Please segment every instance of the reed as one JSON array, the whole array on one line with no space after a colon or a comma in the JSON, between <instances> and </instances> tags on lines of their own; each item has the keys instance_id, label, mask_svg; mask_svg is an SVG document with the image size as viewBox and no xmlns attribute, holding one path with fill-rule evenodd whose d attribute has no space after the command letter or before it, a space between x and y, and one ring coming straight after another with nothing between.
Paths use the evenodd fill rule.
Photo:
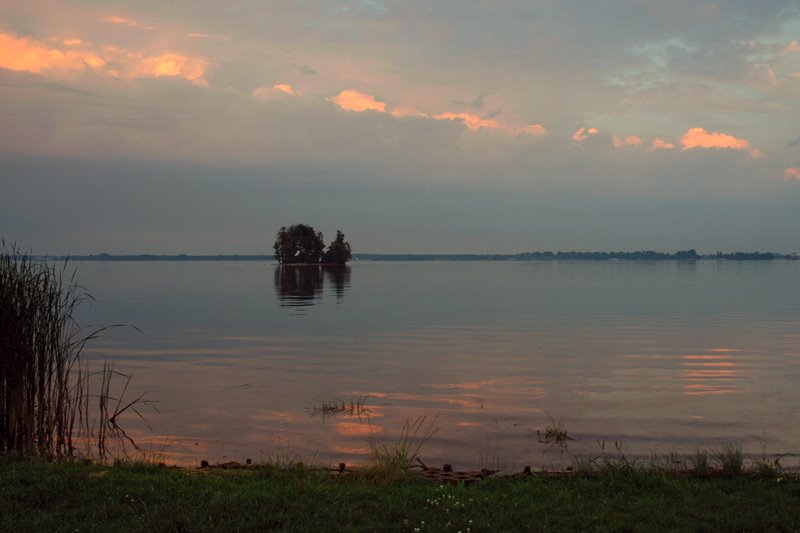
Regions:
<instances>
[{"instance_id":1,"label":"reed","mask_svg":"<svg viewBox=\"0 0 800 533\"><path fill-rule=\"evenodd\" d=\"M406 473L420 457L423 446L439 429L436 425L438 414L430 421L426 415L422 415L413 420L406 419L396 443L379 443L371 432L369 441L372 458L372 469L381 472L385 475Z\"/></svg>"},{"instance_id":2,"label":"reed","mask_svg":"<svg viewBox=\"0 0 800 533\"><path fill-rule=\"evenodd\" d=\"M124 438L124 433L117 423L119 414L134 407L141 399L123 403L124 392L117 396L111 394L111 381L119 374L107 365L99 375L101 383L99 392L91 394L91 381L98 373L90 373L81 361L84 346L107 328L100 327L87 332L81 330L74 317L76 307L91 297L77 284L74 271L68 273L66 262L60 269L20 251L0 240L0 453L45 457L51 459L74 457L79 445L94 438L100 457L105 458L107 449L106 436Z\"/></svg>"}]
</instances>

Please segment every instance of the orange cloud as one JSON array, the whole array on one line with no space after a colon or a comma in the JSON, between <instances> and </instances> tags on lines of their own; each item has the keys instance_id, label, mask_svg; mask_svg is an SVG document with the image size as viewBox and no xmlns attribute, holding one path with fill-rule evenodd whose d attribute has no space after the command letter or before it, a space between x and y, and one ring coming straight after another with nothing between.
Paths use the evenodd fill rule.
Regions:
<instances>
[{"instance_id":1,"label":"orange cloud","mask_svg":"<svg viewBox=\"0 0 800 533\"><path fill-rule=\"evenodd\" d=\"M48 48L44 43L23 37L19 37L6 33L0 33L0 67L16 71L24 71L38 73L48 69L77 70L84 69L88 66L94 68L102 67L105 63L100 57L92 53L72 50L65 51L55 48Z\"/></svg>"},{"instance_id":2,"label":"orange cloud","mask_svg":"<svg viewBox=\"0 0 800 533\"><path fill-rule=\"evenodd\" d=\"M147 77L181 77L198 84L206 84L204 74L208 67L208 62L201 58L191 58L175 53L166 53L158 56L142 57L132 65L125 75L130 78Z\"/></svg>"},{"instance_id":3,"label":"orange cloud","mask_svg":"<svg viewBox=\"0 0 800 533\"><path fill-rule=\"evenodd\" d=\"M373 111L386 112L386 103L378 101L371 95L355 90L349 89L341 92L331 100L343 109L349 111L361 112L370 110Z\"/></svg>"},{"instance_id":4,"label":"orange cloud","mask_svg":"<svg viewBox=\"0 0 800 533\"><path fill-rule=\"evenodd\" d=\"M152 30L156 28L151 25L143 25L138 22L134 20L123 17L117 16L111 16L104 18L105 21L113 24L122 25L135 28L139 28L147 30Z\"/></svg>"},{"instance_id":5,"label":"orange cloud","mask_svg":"<svg viewBox=\"0 0 800 533\"><path fill-rule=\"evenodd\" d=\"M61 50L57 48L48 48L44 43L24 37L19 37L6 33L0 33L0 67L12 70L39 73L55 70L84 70L88 67L108 76L129 78L150 77L181 77L200 85L207 84L204 75L209 65L205 59L187 57L180 54L169 52L156 56L147 56L110 46L96 52L90 49L76 50ZM87 43L78 39L70 39L65 42L70 46L76 46Z\"/></svg>"},{"instance_id":6,"label":"orange cloud","mask_svg":"<svg viewBox=\"0 0 800 533\"><path fill-rule=\"evenodd\" d=\"M674 144L667 141L661 138L654 138L649 149L650 151L654 151L660 149L674 149Z\"/></svg>"},{"instance_id":7,"label":"orange cloud","mask_svg":"<svg viewBox=\"0 0 800 533\"><path fill-rule=\"evenodd\" d=\"M233 40L229 35L217 34L212 34L196 32L190 32L185 34L187 38L188 37L192 39L205 40L215 40L223 42L227 42Z\"/></svg>"},{"instance_id":8,"label":"orange cloud","mask_svg":"<svg viewBox=\"0 0 800 533\"><path fill-rule=\"evenodd\" d=\"M427 117L431 116L426 113L421 112L412 106L398 106L400 107L395 107L391 110L391 114L396 117L400 118L411 117Z\"/></svg>"},{"instance_id":9,"label":"orange cloud","mask_svg":"<svg viewBox=\"0 0 800 533\"><path fill-rule=\"evenodd\" d=\"M132 26L136 26L139 24L134 21L127 19L123 17L114 16L110 16L105 18L104 20L111 23L116 24Z\"/></svg>"},{"instance_id":10,"label":"orange cloud","mask_svg":"<svg viewBox=\"0 0 800 533\"><path fill-rule=\"evenodd\" d=\"M459 113L447 112L432 114L420 111L410 105L402 105L389 109L386 103L377 100L371 95L352 89L342 91L334 97L326 100L331 101L344 110L360 112L365 111L377 111L383 113L388 113L397 118L403 118L416 117L459 122L474 132L483 128L500 130L519 135L532 135L537 136L546 135L549 131L542 125L537 123L516 128L508 126L490 118L486 119L474 114L463 112ZM254 96L264 96L280 86L276 85L272 89L260 88L253 92ZM593 128L590 128L594 134L598 131Z\"/></svg>"},{"instance_id":11,"label":"orange cloud","mask_svg":"<svg viewBox=\"0 0 800 533\"><path fill-rule=\"evenodd\" d=\"M626 138L621 138L615 135L612 138L613 146L616 148L622 148L628 146L640 146L643 142L641 138L634 135L624 137Z\"/></svg>"},{"instance_id":12,"label":"orange cloud","mask_svg":"<svg viewBox=\"0 0 800 533\"><path fill-rule=\"evenodd\" d=\"M690 128L679 140L684 150L696 148L717 148L749 151L752 157L759 157L763 154L757 149L752 149L749 141L726 134L717 132L709 132L703 128Z\"/></svg>"},{"instance_id":13,"label":"orange cloud","mask_svg":"<svg viewBox=\"0 0 800 533\"><path fill-rule=\"evenodd\" d=\"M287 95L292 96L297 95L292 85L283 83L279 83L269 87L260 87L252 91L251 95L257 98L264 100L272 99L276 96L283 96Z\"/></svg>"},{"instance_id":14,"label":"orange cloud","mask_svg":"<svg viewBox=\"0 0 800 533\"><path fill-rule=\"evenodd\" d=\"M481 128L496 129L500 129L501 125L493 119L483 119L479 116L468 113L459 113L445 112L433 116L434 119L443 120L460 121L468 128L474 131Z\"/></svg>"},{"instance_id":15,"label":"orange cloud","mask_svg":"<svg viewBox=\"0 0 800 533\"><path fill-rule=\"evenodd\" d=\"M581 142L585 140L590 135L595 135L600 132L597 128L591 127L587 128L581 127L572 134L572 139L577 142Z\"/></svg>"},{"instance_id":16,"label":"orange cloud","mask_svg":"<svg viewBox=\"0 0 800 533\"><path fill-rule=\"evenodd\" d=\"M279 91L284 93L288 95L294 95L296 94L291 84L278 83L280 84L274 84L273 89L275 91Z\"/></svg>"},{"instance_id":17,"label":"orange cloud","mask_svg":"<svg viewBox=\"0 0 800 533\"><path fill-rule=\"evenodd\" d=\"M92 53L88 53L84 58L84 62L88 64L91 67L95 69L100 69L106 65L106 61L102 58Z\"/></svg>"},{"instance_id":18,"label":"orange cloud","mask_svg":"<svg viewBox=\"0 0 800 533\"><path fill-rule=\"evenodd\" d=\"M800 181L800 167L790 167L785 170L783 176L786 181Z\"/></svg>"},{"instance_id":19,"label":"orange cloud","mask_svg":"<svg viewBox=\"0 0 800 533\"><path fill-rule=\"evenodd\" d=\"M537 123L524 126L517 129L516 132L519 135L526 135L539 136L545 135L549 132L541 123Z\"/></svg>"}]
</instances>

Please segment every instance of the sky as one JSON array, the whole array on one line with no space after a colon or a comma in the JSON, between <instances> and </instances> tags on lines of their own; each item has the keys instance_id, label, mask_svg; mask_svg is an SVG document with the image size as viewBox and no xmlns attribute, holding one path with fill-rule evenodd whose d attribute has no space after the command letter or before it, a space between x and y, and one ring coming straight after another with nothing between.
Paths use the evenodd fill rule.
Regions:
<instances>
[{"instance_id":1,"label":"sky","mask_svg":"<svg viewBox=\"0 0 800 533\"><path fill-rule=\"evenodd\" d=\"M312 225L330 241L340 228L356 253L506 253L553 250L722 250L800 252L800 0L691 0L365 1L3 0L0 4L0 237L33 252L53 254L122 253L269 254L278 228L299 222Z\"/></svg>"}]
</instances>

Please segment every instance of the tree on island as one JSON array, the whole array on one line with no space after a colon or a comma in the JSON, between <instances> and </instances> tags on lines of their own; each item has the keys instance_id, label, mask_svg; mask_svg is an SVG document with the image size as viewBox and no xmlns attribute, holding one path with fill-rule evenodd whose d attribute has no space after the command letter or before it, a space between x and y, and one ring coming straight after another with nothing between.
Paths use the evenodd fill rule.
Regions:
<instances>
[{"instance_id":1,"label":"tree on island","mask_svg":"<svg viewBox=\"0 0 800 533\"><path fill-rule=\"evenodd\" d=\"M320 264L318 263L344 264L350 259L351 255L349 243L345 242L343 232L337 231L337 239L332 242L327 251L324 252L325 246L322 233L315 231L313 227L303 224L295 224L287 228L282 226L278 233L273 247L275 259L282 264Z\"/></svg>"},{"instance_id":2,"label":"tree on island","mask_svg":"<svg viewBox=\"0 0 800 533\"><path fill-rule=\"evenodd\" d=\"M349 243L344 240L344 235L341 231L337 230L337 234L336 239L332 242L330 244L322 259L323 263L330 264L342 265L351 259L351 249Z\"/></svg>"},{"instance_id":3,"label":"tree on island","mask_svg":"<svg viewBox=\"0 0 800 533\"><path fill-rule=\"evenodd\" d=\"M274 245L274 257L282 264L316 264L320 262L324 249L323 234L315 231L313 227L302 224L295 224L287 228L282 226L277 235Z\"/></svg>"}]
</instances>

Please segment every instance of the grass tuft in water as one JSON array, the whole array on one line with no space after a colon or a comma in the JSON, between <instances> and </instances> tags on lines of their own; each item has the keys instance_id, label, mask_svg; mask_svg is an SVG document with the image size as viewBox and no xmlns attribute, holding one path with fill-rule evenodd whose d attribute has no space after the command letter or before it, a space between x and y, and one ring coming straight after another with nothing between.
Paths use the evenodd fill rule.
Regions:
<instances>
[{"instance_id":1,"label":"grass tuft in water","mask_svg":"<svg viewBox=\"0 0 800 533\"><path fill-rule=\"evenodd\" d=\"M436 425L438 415L431 420L424 414L414 420L406 419L397 442L389 444L377 442L373 432L370 436L370 447L372 459L372 470L388 478L404 475L419 459L423 446L439 429Z\"/></svg>"},{"instance_id":2,"label":"grass tuft in water","mask_svg":"<svg viewBox=\"0 0 800 533\"><path fill-rule=\"evenodd\" d=\"M566 451L568 448L568 442L574 440L574 439L567 431L561 418L557 421L548 413L546 413L551 423L542 430L537 430L536 432L538 441L543 444L554 445Z\"/></svg>"},{"instance_id":3,"label":"grass tuft in water","mask_svg":"<svg viewBox=\"0 0 800 533\"><path fill-rule=\"evenodd\" d=\"M559 458L561 465L563 469L564 458L564 454L568 452L568 442L575 440L568 432L561 418L557 421L548 413L546 413L551 423L542 430L536 430L537 439L539 443L557 447L559 451Z\"/></svg>"},{"instance_id":4,"label":"grass tuft in water","mask_svg":"<svg viewBox=\"0 0 800 533\"><path fill-rule=\"evenodd\" d=\"M369 396L364 396L356 399L355 401L351 400L347 401L343 400L324 400L321 405L311 407L306 409L310 416L322 416L323 420L327 417L340 415L349 416L355 416L360 420L369 414L370 410L366 405Z\"/></svg>"}]
</instances>

